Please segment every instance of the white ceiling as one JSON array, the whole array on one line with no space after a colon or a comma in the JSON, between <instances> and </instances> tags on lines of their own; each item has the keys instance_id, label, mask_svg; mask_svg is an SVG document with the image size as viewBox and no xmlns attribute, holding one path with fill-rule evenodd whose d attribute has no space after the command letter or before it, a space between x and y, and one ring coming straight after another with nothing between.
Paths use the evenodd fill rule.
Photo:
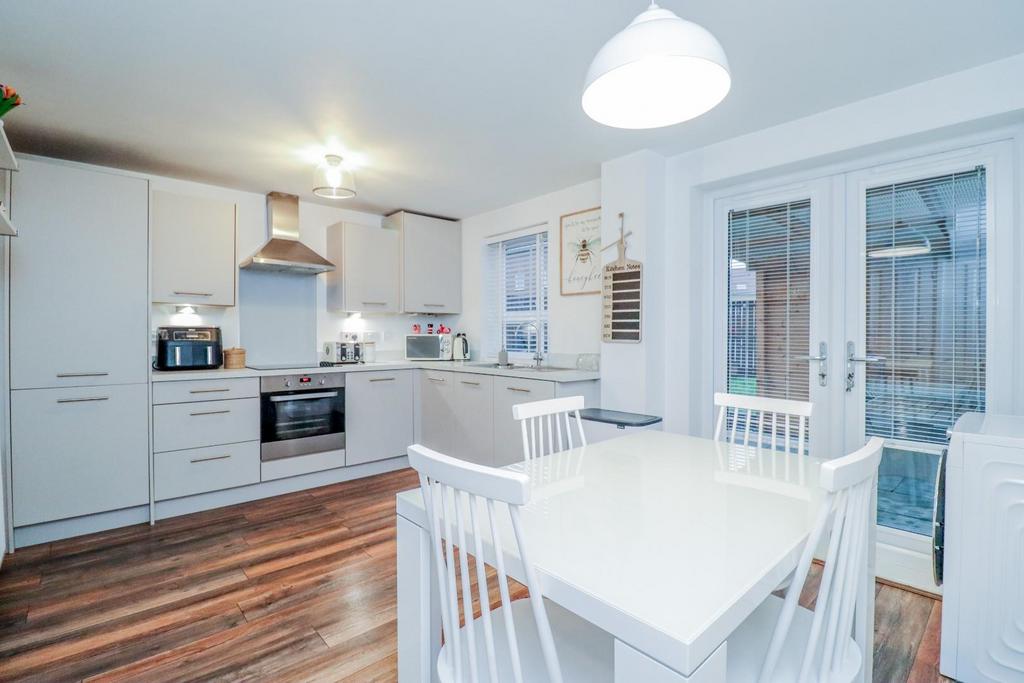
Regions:
<instances>
[{"instance_id":1,"label":"white ceiling","mask_svg":"<svg viewBox=\"0 0 1024 683\"><path fill-rule=\"evenodd\" d=\"M179 177L256 191L283 190L311 199L313 165L308 157L329 142L359 161L359 197L341 205L375 212L402 208L457 217L468 216L600 176L600 162L640 148L679 152L1024 51L1024 1L1003 0L665 0L663 5L708 27L725 47L731 64L734 88L723 104L700 119L655 132L611 130L589 120L579 107L580 87L589 61L603 42L646 6L643 0L506 0L499 2L384 0L172 0L0 0L0 81L17 87L27 104L4 118L15 149Z\"/></svg>"}]
</instances>

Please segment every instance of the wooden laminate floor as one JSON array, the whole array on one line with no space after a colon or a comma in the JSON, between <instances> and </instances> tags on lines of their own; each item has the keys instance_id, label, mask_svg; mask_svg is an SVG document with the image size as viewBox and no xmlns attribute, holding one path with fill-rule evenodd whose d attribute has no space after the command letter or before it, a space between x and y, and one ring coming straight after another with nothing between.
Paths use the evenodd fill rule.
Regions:
<instances>
[{"instance_id":1,"label":"wooden laminate floor","mask_svg":"<svg viewBox=\"0 0 1024 683\"><path fill-rule=\"evenodd\" d=\"M0 680L91 681L262 680L285 681L392 681L396 678L395 567L394 493L418 484L411 470L397 472L159 522L154 528L140 525L24 549L6 557L0 573ZM877 594L875 681L920 683L941 680L937 672L940 602L892 587L879 585ZM804 592L812 594L816 573Z\"/></svg>"}]
</instances>

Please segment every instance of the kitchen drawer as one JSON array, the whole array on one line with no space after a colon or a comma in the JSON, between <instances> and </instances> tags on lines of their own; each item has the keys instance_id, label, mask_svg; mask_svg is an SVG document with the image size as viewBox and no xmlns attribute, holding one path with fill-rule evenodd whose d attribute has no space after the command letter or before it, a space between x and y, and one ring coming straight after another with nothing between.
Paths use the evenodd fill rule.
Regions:
<instances>
[{"instance_id":1,"label":"kitchen drawer","mask_svg":"<svg viewBox=\"0 0 1024 683\"><path fill-rule=\"evenodd\" d=\"M260 481L260 441L240 443L170 452L156 453L154 457L154 487L156 500L163 500L257 483Z\"/></svg>"},{"instance_id":2,"label":"kitchen drawer","mask_svg":"<svg viewBox=\"0 0 1024 683\"><path fill-rule=\"evenodd\" d=\"M148 472L148 384L28 390L11 391L12 478L13 520L17 527L147 504L149 499Z\"/></svg>"},{"instance_id":3,"label":"kitchen drawer","mask_svg":"<svg viewBox=\"0 0 1024 683\"><path fill-rule=\"evenodd\" d=\"M153 387L153 404L164 404L244 398L258 398L260 394L259 377L216 380L191 380L154 382Z\"/></svg>"},{"instance_id":4,"label":"kitchen drawer","mask_svg":"<svg viewBox=\"0 0 1024 683\"><path fill-rule=\"evenodd\" d=\"M512 407L517 404L555 398L555 383L549 381L496 377L494 383L493 407L494 413L493 445L494 451L494 466L503 466L523 460L523 451L521 429L518 422L512 417Z\"/></svg>"},{"instance_id":5,"label":"kitchen drawer","mask_svg":"<svg viewBox=\"0 0 1024 683\"><path fill-rule=\"evenodd\" d=\"M258 441L260 437L260 398L157 405L153 409L154 452L163 452L250 441Z\"/></svg>"}]
</instances>

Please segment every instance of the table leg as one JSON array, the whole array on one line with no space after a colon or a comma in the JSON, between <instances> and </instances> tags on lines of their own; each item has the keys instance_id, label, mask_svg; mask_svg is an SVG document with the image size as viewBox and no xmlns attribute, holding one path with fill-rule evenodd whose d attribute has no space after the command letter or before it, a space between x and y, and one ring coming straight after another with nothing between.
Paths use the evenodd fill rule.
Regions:
<instances>
[{"instance_id":1,"label":"table leg","mask_svg":"<svg viewBox=\"0 0 1024 683\"><path fill-rule=\"evenodd\" d=\"M434 569L432 570L430 536L426 530L398 514L397 519L397 592L398 667L399 683L419 683L427 681L437 681L437 657L440 650L441 631L440 606Z\"/></svg>"}]
</instances>

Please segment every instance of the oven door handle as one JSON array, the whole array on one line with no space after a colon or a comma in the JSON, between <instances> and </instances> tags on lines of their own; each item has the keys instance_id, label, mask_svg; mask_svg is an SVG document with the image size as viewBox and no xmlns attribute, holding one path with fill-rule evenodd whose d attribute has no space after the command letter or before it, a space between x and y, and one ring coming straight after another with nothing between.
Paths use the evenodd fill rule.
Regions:
<instances>
[{"instance_id":1,"label":"oven door handle","mask_svg":"<svg viewBox=\"0 0 1024 683\"><path fill-rule=\"evenodd\" d=\"M301 400L308 400L337 397L340 394L336 391L329 391L325 392L317 392L301 394L279 395L272 395L269 400L274 403Z\"/></svg>"}]
</instances>

